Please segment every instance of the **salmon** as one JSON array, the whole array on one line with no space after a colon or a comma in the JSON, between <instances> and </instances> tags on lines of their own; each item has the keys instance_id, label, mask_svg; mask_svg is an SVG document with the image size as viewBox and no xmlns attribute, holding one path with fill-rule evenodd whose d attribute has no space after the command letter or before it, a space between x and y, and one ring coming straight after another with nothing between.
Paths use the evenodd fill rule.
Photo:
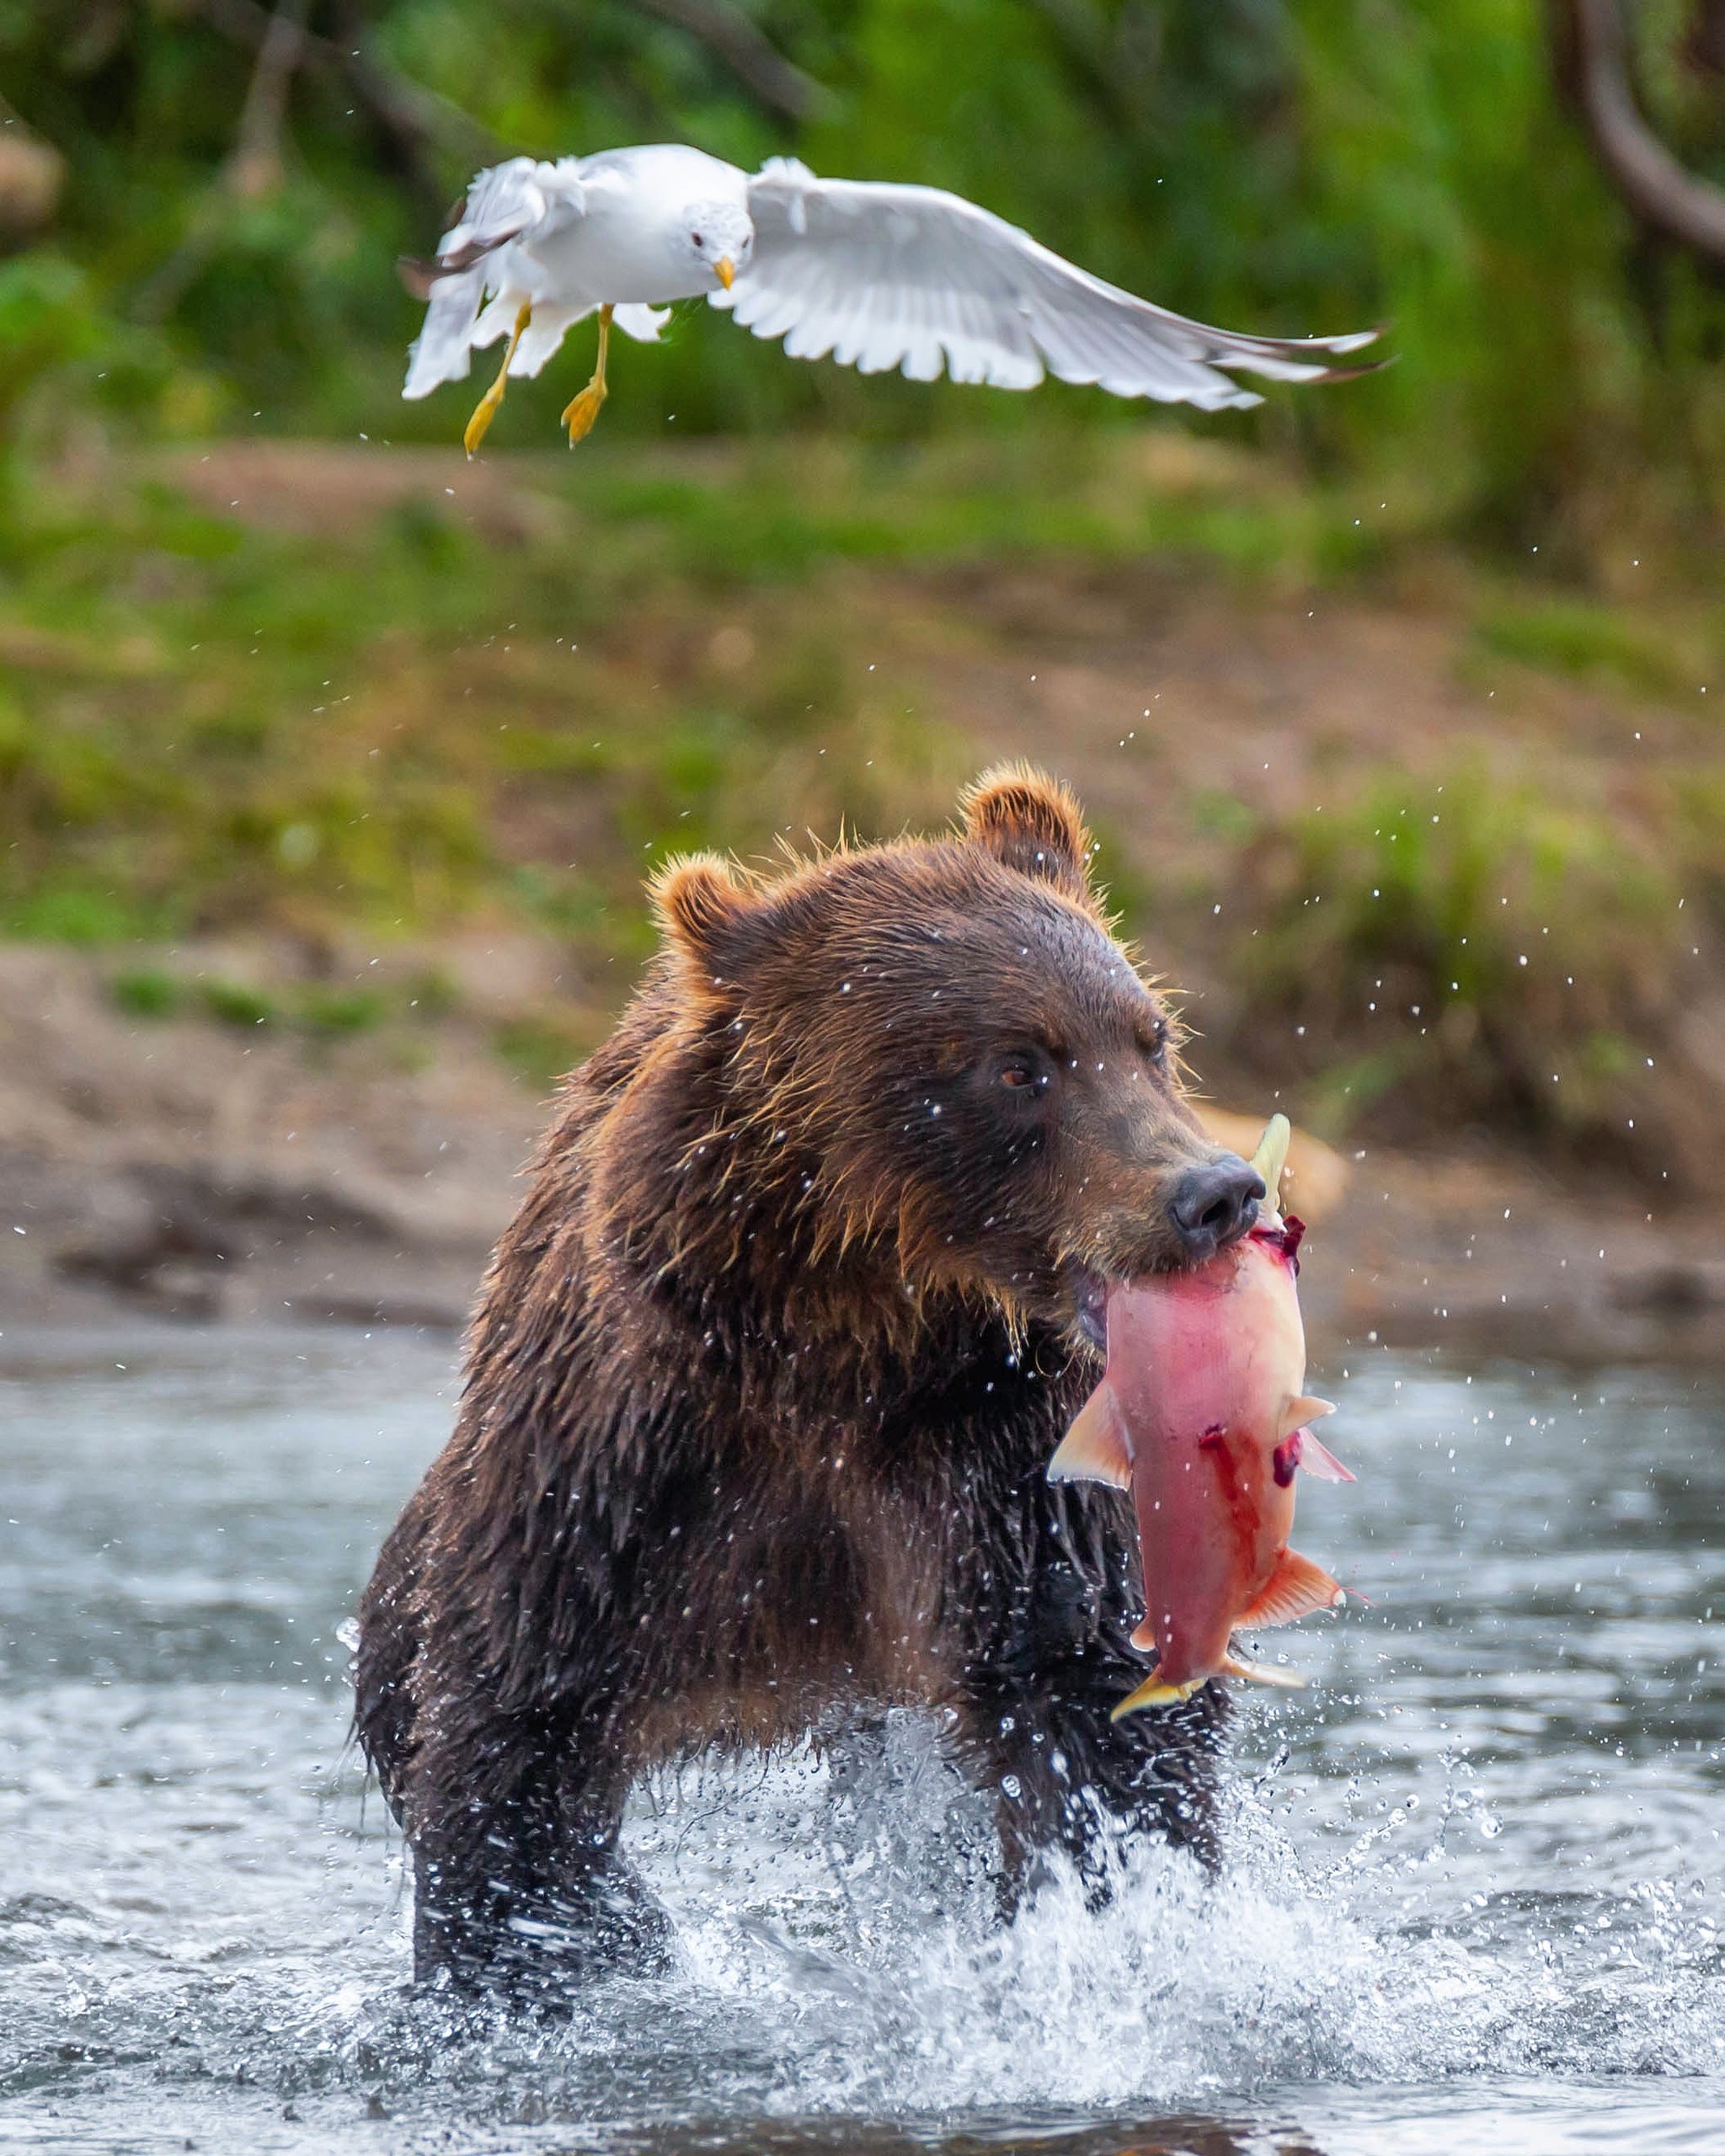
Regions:
<instances>
[{"instance_id":1,"label":"salmon","mask_svg":"<svg viewBox=\"0 0 1725 2156\"><path fill-rule=\"evenodd\" d=\"M1290 1548L1297 1469L1326 1481L1354 1480L1310 1429L1333 1406L1306 1392L1306 1348L1295 1284L1303 1223L1276 1209L1290 1128L1280 1114L1267 1128L1253 1161L1268 1193L1248 1234L1199 1267L1111 1285L1106 1299L1106 1371L1048 1465L1050 1481L1094 1480L1133 1492L1147 1609L1131 1644L1157 1657L1152 1673L1114 1710L1114 1717L1184 1700L1218 1674L1293 1687L1303 1681L1284 1670L1238 1659L1231 1646L1234 1631L1280 1625L1344 1601L1344 1591L1324 1570Z\"/></svg>"}]
</instances>

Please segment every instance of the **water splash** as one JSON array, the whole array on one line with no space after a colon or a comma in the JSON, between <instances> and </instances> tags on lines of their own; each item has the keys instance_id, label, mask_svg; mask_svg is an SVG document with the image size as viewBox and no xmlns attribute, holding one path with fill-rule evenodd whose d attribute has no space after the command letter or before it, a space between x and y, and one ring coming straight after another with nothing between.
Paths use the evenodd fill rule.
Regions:
<instances>
[{"instance_id":1,"label":"water splash","mask_svg":"<svg viewBox=\"0 0 1725 2156\"><path fill-rule=\"evenodd\" d=\"M565 2020L522 2022L412 1994L399 1849L344 1751L342 1619L377 1534L441 1434L445 1412L404 1380L400 1358L269 1385L219 1368L162 1369L115 1414L109 1382L54 1380L10 1401L0 1513L21 1522L0 1587L6 1748L0 1757L0 2145L326 2150L390 2117L390 2148L903 2148L948 2136L1047 2137L1090 2156L1133 2147L1381 2152L1708 2147L1725 2090L1719 1789L1725 1695L1701 1647L1725 1581L1712 1524L1725 1508L1725 1449L1701 1407L1644 1409L1627 1380L1585 1403L1612 1447L1578 1446L1558 1388L1495 1379L1490 1392L1411 1372L1349 1394L1382 1417L1380 1456L1337 1524L1338 1556L1381 1597L1377 1609L1301 1643L1321 1681L1300 1700L1254 1704L1238 1748L1239 1795L1220 1880L1157 1848L1120 1849L1105 1908L1056 1865L1010 1930L996 1924L990 1806L950 1773L932 1725L898 1716L839 1754L692 1771L638 1797L628 1839L675 1919L679 1961L669 1977L580 1988ZM1513 1478L1466 1451L1487 1397L1524 1430ZM174 1487L201 1493L190 1513L162 1502Z\"/></svg>"}]
</instances>

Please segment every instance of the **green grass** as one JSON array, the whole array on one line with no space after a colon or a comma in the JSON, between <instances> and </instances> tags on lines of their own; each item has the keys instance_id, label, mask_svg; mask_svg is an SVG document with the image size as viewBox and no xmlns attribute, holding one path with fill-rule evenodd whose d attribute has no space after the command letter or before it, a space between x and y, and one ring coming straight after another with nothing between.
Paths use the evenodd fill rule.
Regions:
<instances>
[{"instance_id":1,"label":"green grass","mask_svg":"<svg viewBox=\"0 0 1725 2156\"><path fill-rule=\"evenodd\" d=\"M568 1003L486 1023L497 1056L542 1091L589 1045L582 1014L615 1001L652 941L642 879L668 853L714 845L758 860L788 840L943 822L979 751L931 711L915 658L926 623L993 658L1013 645L1013 621L961 606L970 579L1156 579L1267 605L1422 565L1410 539L1219 446L1138 429L1114 438L943 443L921 456L820 441L670 455L629 448L525 463L502 516L430 493L383 512L332 510L328 532L307 537L230 525L152 483L37 498L0 566L0 931L113 950L115 1002L141 1021L184 1015L325 1043L381 1032L387 1052L414 1056L462 999L443 974L335 984L330 953L428 943L470 926L556 938L572 962ZM1102 870L1130 928L1220 991L1203 1013L1204 1059L1266 1081L1332 1137L1469 1117L1546 1146L1586 1146L1648 1128L1647 1063L1677 1069L1702 927L1725 928L1725 786L1712 744L1634 769L1604 751L1553 761L1540 723L1521 739L1509 698L1493 760L1418 781L1386 762L1361 771L1311 744L1327 801L1273 813L1207 781L1153 804L1162 837L1105 828ZM1477 579L1460 587L1479 657L1674 697L1707 632L1694 610L1670 664L1661 625L1552 594L1479 597ZM276 939L307 954L305 979L183 977L154 948L208 936Z\"/></svg>"},{"instance_id":2,"label":"green grass","mask_svg":"<svg viewBox=\"0 0 1725 2156\"><path fill-rule=\"evenodd\" d=\"M381 1023L387 1013L388 1001L380 991L366 990L338 990L316 985L306 988L298 998L296 1016L300 1026L309 1032L334 1036L350 1035L371 1031Z\"/></svg>"},{"instance_id":3,"label":"green grass","mask_svg":"<svg viewBox=\"0 0 1725 2156\"><path fill-rule=\"evenodd\" d=\"M129 1017L152 1022L197 1014L239 1029L269 1027L314 1038L333 1038L371 1032L392 1020L430 1022L453 1008L453 995L440 976L421 977L397 990L337 988L318 982L274 984L270 987L223 977L186 976L165 967L152 965L125 969L112 976L109 989L115 1006Z\"/></svg>"},{"instance_id":4,"label":"green grass","mask_svg":"<svg viewBox=\"0 0 1725 2156\"><path fill-rule=\"evenodd\" d=\"M1269 1043L1306 1118L1332 1139L1371 1127L1408 1136L1461 1121L1519 1131L1535 1144L1591 1147L1606 1157L1675 1160L1682 1149L1647 1074L1683 1065L1685 1010L1700 977L1680 903L1695 867L1671 821L1657 831L1578 798L1560 783L1509 779L1474 764L1429 785L1381 775L1351 802L1295 814L1252 841L1242 863L1250 928L1239 934L1226 962L1243 989L1254 1032Z\"/></svg>"},{"instance_id":5,"label":"green grass","mask_svg":"<svg viewBox=\"0 0 1725 2156\"><path fill-rule=\"evenodd\" d=\"M516 916L628 958L643 947L639 878L665 851L718 842L762 850L785 828L890 825L948 793L963 759L921 709L915 675L877 639L844 579L859 568L920 580L972 563L1158 560L1238 578L1320 578L1362 550L1341 505L1288 488L1269 470L1175 441L1171 475L1163 438L1138 430L1119 435L948 443L918 456L815 441L671 457L628 448L528 467L529 511L514 537L476 530L435 491L380 514L332 514L330 531L309 537L247 528L198 510L159 483L109 483L83 499L45 489L12 529L0 579L0 930L100 946L257 926L317 937L345 926L412 937L488 912Z\"/></svg>"},{"instance_id":6,"label":"green grass","mask_svg":"<svg viewBox=\"0 0 1725 2156\"><path fill-rule=\"evenodd\" d=\"M1725 695L1725 671L1717 665L1722 653L1709 642L1697 648L1694 639L1674 640L1667 627L1637 619L1602 602L1572 596L1498 599L1482 611L1476 624L1475 640L1481 654L1581 680L1605 679L1649 696L1692 702L1710 676L1721 681L1717 693Z\"/></svg>"},{"instance_id":7,"label":"green grass","mask_svg":"<svg viewBox=\"0 0 1725 2156\"><path fill-rule=\"evenodd\" d=\"M116 1007L129 1016L148 1019L165 1019L176 1015L184 1005L183 985L172 974L158 968L144 968L120 974L113 981L110 990Z\"/></svg>"},{"instance_id":8,"label":"green grass","mask_svg":"<svg viewBox=\"0 0 1725 2156\"><path fill-rule=\"evenodd\" d=\"M547 1092L590 1051L593 1044L571 1029L542 1019L523 1018L505 1022L494 1028L492 1044L499 1057L517 1078L540 1092Z\"/></svg>"},{"instance_id":9,"label":"green grass","mask_svg":"<svg viewBox=\"0 0 1725 2156\"><path fill-rule=\"evenodd\" d=\"M278 1007L267 994L247 985L231 981L211 980L201 985L201 1001L209 1015L226 1024L238 1027L268 1026L278 1020Z\"/></svg>"}]
</instances>

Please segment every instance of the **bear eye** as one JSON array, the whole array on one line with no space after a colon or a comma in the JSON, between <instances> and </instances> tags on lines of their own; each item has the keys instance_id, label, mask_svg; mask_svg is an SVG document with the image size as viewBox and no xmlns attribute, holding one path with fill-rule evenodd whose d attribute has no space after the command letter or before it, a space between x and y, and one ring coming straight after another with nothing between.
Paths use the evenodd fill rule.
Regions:
<instances>
[{"instance_id":1,"label":"bear eye","mask_svg":"<svg viewBox=\"0 0 1725 2156\"><path fill-rule=\"evenodd\" d=\"M1160 1070L1166 1063L1168 1047L1168 1028L1166 1022L1160 1022L1141 1036L1140 1044L1144 1054L1151 1065Z\"/></svg>"},{"instance_id":2,"label":"bear eye","mask_svg":"<svg viewBox=\"0 0 1725 2156\"><path fill-rule=\"evenodd\" d=\"M1045 1091L1049 1081L1049 1074L1038 1058L1029 1054L1022 1053L1009 1056L998 1066L997 1082L1007 1090L1023 1094L1040 1094Z\"/></svg>"}]
</instances>

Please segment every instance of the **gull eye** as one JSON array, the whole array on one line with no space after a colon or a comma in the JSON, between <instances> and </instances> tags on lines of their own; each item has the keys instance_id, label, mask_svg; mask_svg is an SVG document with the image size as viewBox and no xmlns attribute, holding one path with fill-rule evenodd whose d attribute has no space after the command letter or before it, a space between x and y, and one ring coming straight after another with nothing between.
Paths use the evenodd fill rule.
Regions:
<instances>
[{"instance_id":1,"label":"gull eye","mask_svg":"<svg viewBox=\"0 0 1725 2156\"><path fill-rule=\"evenodd\" d=\"M691 234L692 243L697 248L702 248L704 244L703 236L698 231Z\"/></svg>"}]
</instances>

